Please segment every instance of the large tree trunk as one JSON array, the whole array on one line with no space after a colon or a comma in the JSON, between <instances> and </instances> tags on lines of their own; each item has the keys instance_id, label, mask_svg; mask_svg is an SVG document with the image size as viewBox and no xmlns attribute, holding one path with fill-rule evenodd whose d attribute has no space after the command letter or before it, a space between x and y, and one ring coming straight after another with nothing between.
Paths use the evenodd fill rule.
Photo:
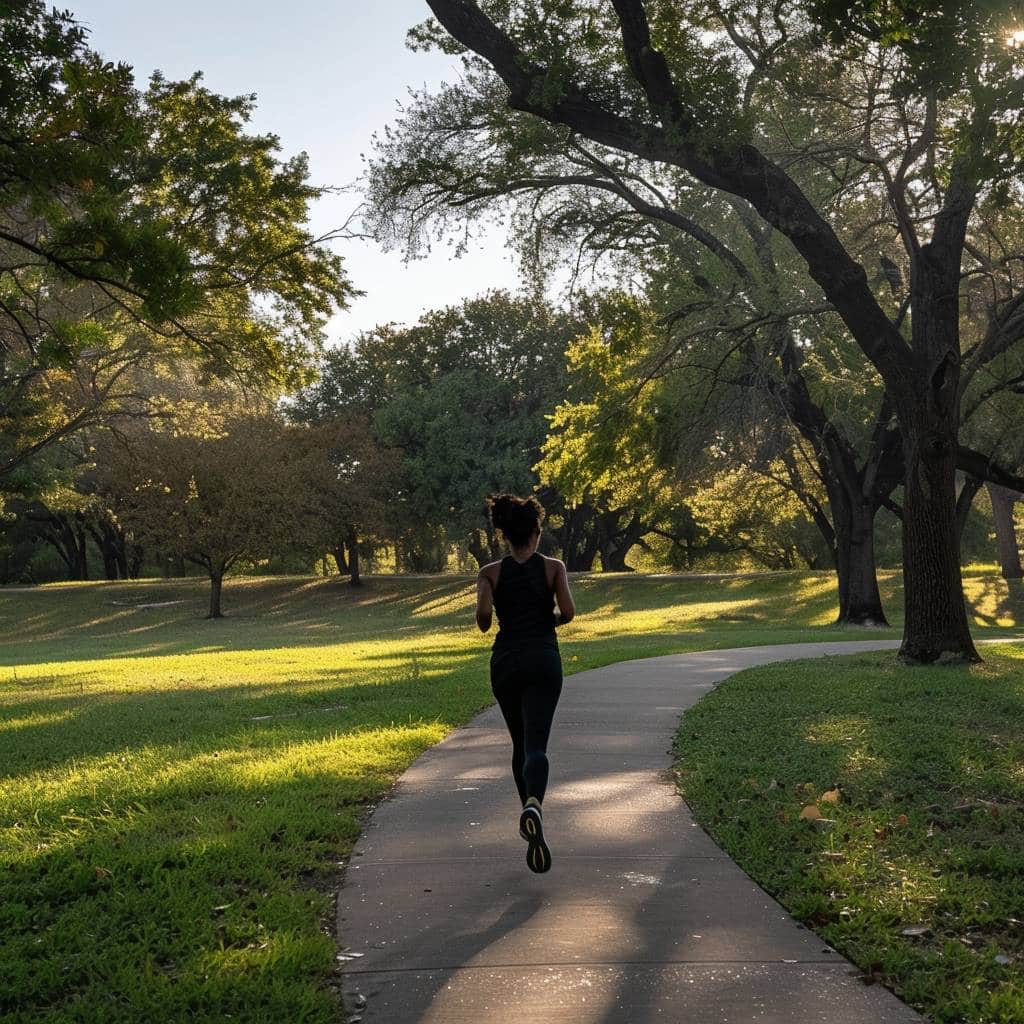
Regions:
<instances>
[{"instance_id":1,"label":"large tree trunk","mask_svg":"<svg viewBox=\"0 0 1024 1024\"><path fill-rule=\"evenodd\" d=\"M899 659L912 664L980 661L972 639L962 589L956 483L960 414L960 354L959 317L960 257L973 193L961 183L951 184L943 211L937 218L932 240L916 253L911 266L913 363L908 374L889 389L896 405L904 447L903 561L905 592L905 624Z\"/></svg>"},{"instance_id":2,"label":"large tree trunk","mask_svg":"<svg viewBox=\"0 0 1024 1024\"><path fill-rule=\"evenodd\" d=\"M888 622L882 604L877 579L874 542L874 522L877 510L869 503L855 502L845 509L834 512L839 593L839 613L836 624L864 626L887 626Z\"/></svg>"},{"instance_id":3,"label":"large tree trunk","mask_svg":"<svg viewBox=\"0 0 1024 1024\"><path fill-rule=\"evenodd\" d=\"M627 565L625 559L644 534L645 526L639 514L634 513L629 523L623 528L609 531L609 535L603 536L600 551L602 572L634 572L633 567ZM615 513L613 521L617 521L619 514ZM603 525L608 519L603 517Z\"/></svg>"},{"instance_id":4,"label":"large tree trunk","mask_svg":"<svg viewBox=\"0 0 1024 1024\"><path fill-rule=\"evenodd\" d=\"M959 549L959 528L956 506L956 454L959 417L955 397L949 397L949 389L956 390L956 375L946 362L934 372L931 388L917 397L904 396L899 406L905 453L905 493L903 509L903 564L905 591L905 625L899 659L914 664L980 661L971 636L963 594ZM953 378L952 383L944 379L947 374Z\"/></svg>"},{"instance_id":5,"label":"large tree trunk","mask_svg":"<svg viewBox=\"0 0 1024 1024\"><path fill-rule=\"evenodd\" d=\"M780 395L794 424L813 447L818 471L828 494L831 523L817 501L806 502L818 528L835 559L839 597L837 625L888 626L878 587L874 543L874 522L880 502L888 498L895 488L897 479L891 463L894 453L887 428L892 409L886 401L882 405L867 457L859 470L852 446L814 401L801 371L803 355L787 327L780 330L780 352L786 376ZM800 473L791 461L787 466L794 488L800 485Z\"/></svg>"},{"instance_id":6,"label":"large tree trunk","mask_svg":"<svg viewBox=\"0 0 1024 1024\"><path fill-rule=\"evenodd\" d=\"M1020 579L1024 576L1016 534L1013 515L1014 505L1022 496L1017 492L989 483L987 487L992 504L998 556L1003 577L1007 579Z\"/></svg>"},{"instance_id":7,"label":"large tree trunk","mask_svg":"<svg viewBox=\"0 0 1024 1024\"><path fill-rule=\"evenodd\" d=\"M348 559L348 563L350 574L350 585L354 587L362 586L362 582L360 574L359 553L359 545L358 538L355 526L350 526L348 530L346 539Z\"/></svg>"},{"instance_id":8,"label":"large tree trunk","mask_svg":"<svg viewBox=\"0 0 1024 1024\"><path fill-rule=\"evenodd\" d=\"M221 602L223 578L223 571L211 571L210 576L211 588L209 613L208 618L215 619L222 618Z\"/></svg>"}]
</instances>

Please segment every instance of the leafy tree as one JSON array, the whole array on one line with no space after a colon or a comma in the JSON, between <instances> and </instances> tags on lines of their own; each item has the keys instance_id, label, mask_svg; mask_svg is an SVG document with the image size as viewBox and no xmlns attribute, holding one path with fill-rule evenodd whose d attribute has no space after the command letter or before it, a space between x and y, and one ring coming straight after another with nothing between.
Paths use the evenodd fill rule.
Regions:
<instances>
[{"instance_id":1,"label":"leafy tree","mask_svg":"<svg viewBox=\"0 0 1024 1024\"><path fill-rule=\"evenodd\" d=\"M194 418L186 431L181 423L144 430L124 452L122 465L108 467L111 494L119 518L142 542L169 555L177 555L205 569L211 581L210 618L220 618L223 577L241 562L259 560L283 549L315 546L322 543L336 488L336 473L322 438L309 428L285 425L276 413L231 408L211 414L205 422Z\"/></svg>"},{"instance_id":2,"label":"leafy tree","mask_svg":"<svg viewBox=\"0 0 1024 1024\"><path fill-rule=\"evenodd\" d=\"M537 480L531 468L539 458L547 427L546 416L554 409L564 383L564 353L578 325L574 319L534 300L497 291L450 308L429 312L413 327L383 326L357 337L351 347L327 353L319 382L298 397L294 414L316 420L346 412L368 415L381 442L402 452L399 476L389 511L403 566L415 572L443 569L449 542L467 539L472 553L481 564L492 557L498 546L483 513L485 495L498 490L531 491Z\"/></svg>"},{"instance_id":3,"label":"leafy tree","mask_svg":"<svg viewBox=\"0 0 1024 1024\"><path fill-rule=\"evenodd\" d=\"M572 513L581 508L594 509L594 525L590 542L600 554L604 571L628 570L625 560L631 548L656 531L664 535L672 531L684 503L678 476L659 463L656 454L660 393L653 387L641 389L636 386L636 362L650 354L644 347L653 329L652 317L626 296L607 296L596 317L604 326L595 326L574 340L567 353L569 376L566 399L555 410L537 469L542 483L555 487ZM571 569L589 567L575 564L566 563Z\"/></svg>"},{"instance_id":4,"label":"leafy tree","mask_svg":"<svg viewBox=\"0 0 1024 1024\"><path fill-rule=\"evenodd\" d=\"M371 164L372 222L382 239L399 239L413 251L430 227L472 229L472 221L500 211L511 215L526 264L534 270L571 245L576 267L598 261L633 280L646 277L651 301L664 317L666 340L648 362L659 375L670 372L706 379L708 388L735 387L756 390L798 429L826 487L828 500L813 516L829 546L835 549L841 622L883 622L884 616L874 570L874 520L881 506L901 514L892 496L903 476L902 445L892 403L884 400L881 381L806 272L796 251L737 197L701 186L679 168L590 144L578 133L526 126L484 75L434 96L423 95L378 145L379 159ZM897 148L919 128L912 107L881 102L892 71L870 54L835 67L829 80L832 138L824 139L802 96L751 75L743 106L757 114L759 139L777 160L802 173L801 185L815 204L828 210L850 254L878 272L869 281L877 299L897 324L907 324L899 239L891 220L888 192L861 169L865 151ZM758 8L768 27L758 25L755 17L714 5L715 17L738 43L776 31L766 7ZM990 459L960 447L956 462L969 472L1003 476ZM965 381L997 354L991 346L965 370ZM1007 325L1013 307L990 311L993 326ZM979 268L967 266L964 279L975 281Z\"/></svg>"},{"instance_id":5,"label":"leafy tree","mask_svg":"<svg viewBox=\"0 0 1024 1024\"><path fill-rule=\"evenodd\" d=\"M314 429L314 434L328 454L331 477L318 485L330 494L324 523L328 545L334 556L340 572L349 574L352 587L361 585L360 562L362 549L385 535L394 516L392 501L399 483L399 452L380 443L365 417L351 415L323 420Z\"/></svg>"},{"instance_id":6,"label":"leafy tree","mask_svg":"<svg viewBox=\"0 0 1024 1024\"><path fill-rule=\"evenodd\" d=\"M960 391L959 286L966 231L980 195L1003 186L1020 169L1019 54L1006 46L1005 8L979 3L964 66L955 73L929 77L942 53L957 52L958 30L941 22L907 26L897 38L856 22L833 27L841 36L842 50L824 45L813 9L805 18L798 4L762 19L759 5L649 5L639 0L615 0L607 14L588 4L517 1L483 9L471 0L429 0L439 24L423 28L418 36L465 53L470 85L506 95L511 109L530 116L512 130L557 134L567 128L603 148L674 168L748 203L763 221L788 239L806 263L810 275L884 382L900 425L905 465L903 520L907 615L901 657L910 662L976 658L961 592L955 493ZM909 265L909 338L874 295L865 269L836 234L831 209L818 203L796 167L783 167L758 135L757 112L749 100L765 87L823 126L842 119L842 108L819 88L851 57L877 55L894 71L886 81L879 101L912 110L916 129L860 154L854 146L841 147L831 160L823 140L818 165L852 161L887 194Z\"/></svg>"},{"instance_id":7,"label":"leafy tree","mask_svg":"<svg viewBox=\"0 0 1024 1024\"><path fill-rule=\"evenodd\" d=\"M135 89L129 66L105 64L86 44L85 31L68 16L33 0L17 0L0 10L0 40L6 56L0 76L0 435L0 477L6 489L30 490L28 463L72 433L121 413L132 402L131 369L182 356L219 375L234 374L268 389L292 387L307 379L325 319L352 294L338 257L306 229L308 206L324 190L309 184L305 156L281 161L277 137L245 132L255 99L222 97L205 89L199 76L170 83L157 74L143 93Z\"/></svg>"}]
</instances>

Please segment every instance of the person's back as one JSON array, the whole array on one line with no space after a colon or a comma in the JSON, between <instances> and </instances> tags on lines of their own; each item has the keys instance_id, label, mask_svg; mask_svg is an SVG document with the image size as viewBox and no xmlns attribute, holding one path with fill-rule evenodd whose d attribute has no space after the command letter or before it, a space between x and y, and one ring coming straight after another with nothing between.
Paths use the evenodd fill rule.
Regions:
<instances>
[{"instance_id":1,"label":"person's back","mask_svg":"<svg viewBox=\"0 0 1024 1024\"><path fill-rule=\"evenodd\" d=\"M495 640L495 647L543 640L555 641L554 589L549 584L545 557L535 551L525 562L520 562L510 555L501 560L497 584L494 590L494 608L498 619L499 631Z\"/></svg>"}]
</instances>

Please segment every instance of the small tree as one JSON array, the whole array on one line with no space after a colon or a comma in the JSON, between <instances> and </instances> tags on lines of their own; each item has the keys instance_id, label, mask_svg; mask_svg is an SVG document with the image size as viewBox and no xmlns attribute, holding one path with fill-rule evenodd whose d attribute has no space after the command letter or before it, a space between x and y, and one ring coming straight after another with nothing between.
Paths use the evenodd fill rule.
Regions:
<instances>
[{"instance_id":1,"label":"small tree","mask_svg":"<svg viewBox=\"0 0 1024 1024\"><path fill-rule=\"evenodd\" d=\"M307 428L285 425L275 413L233 410L199 432L150 430L130 446L125 465L110 476L121 483L117 502L120 518L141 538L154 547L202 566L209 575L211 586L209 618L220 618L223 578L242 560L257 560L285 547L310 545L321 538L337 476L321 437Z\"/></svg>"}]
</instances>

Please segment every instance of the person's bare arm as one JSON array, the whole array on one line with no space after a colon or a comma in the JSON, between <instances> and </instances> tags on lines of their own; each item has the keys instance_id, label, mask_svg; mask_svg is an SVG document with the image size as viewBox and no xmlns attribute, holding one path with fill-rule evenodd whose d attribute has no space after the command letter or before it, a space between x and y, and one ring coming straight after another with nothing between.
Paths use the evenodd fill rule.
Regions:
<instances>
[{"instance_id":1,"label":"person's bare arm","mask_svg":"<svg viewBox=\"0 0 1024 1024\"><path fill-rule=\"evenodd\" d=\"M563 625L569 622L574 618L576 609L569 585L566 568L562 561L556 559L554 588L555 596L559 611L556 617L556 625Z\"/></svg>"},{"instance_id":2,"label":"person's bare arm","mask_svg":"<svg viewBox=\"0 0 1024 1024\"><path fill-rule=\"evenodd\" d=\"M486 633L492 624L494 584L489 571L490 566L483 566L480 571L477 578L476 622L481 632Z\"/></svg>"}]
</instances>

